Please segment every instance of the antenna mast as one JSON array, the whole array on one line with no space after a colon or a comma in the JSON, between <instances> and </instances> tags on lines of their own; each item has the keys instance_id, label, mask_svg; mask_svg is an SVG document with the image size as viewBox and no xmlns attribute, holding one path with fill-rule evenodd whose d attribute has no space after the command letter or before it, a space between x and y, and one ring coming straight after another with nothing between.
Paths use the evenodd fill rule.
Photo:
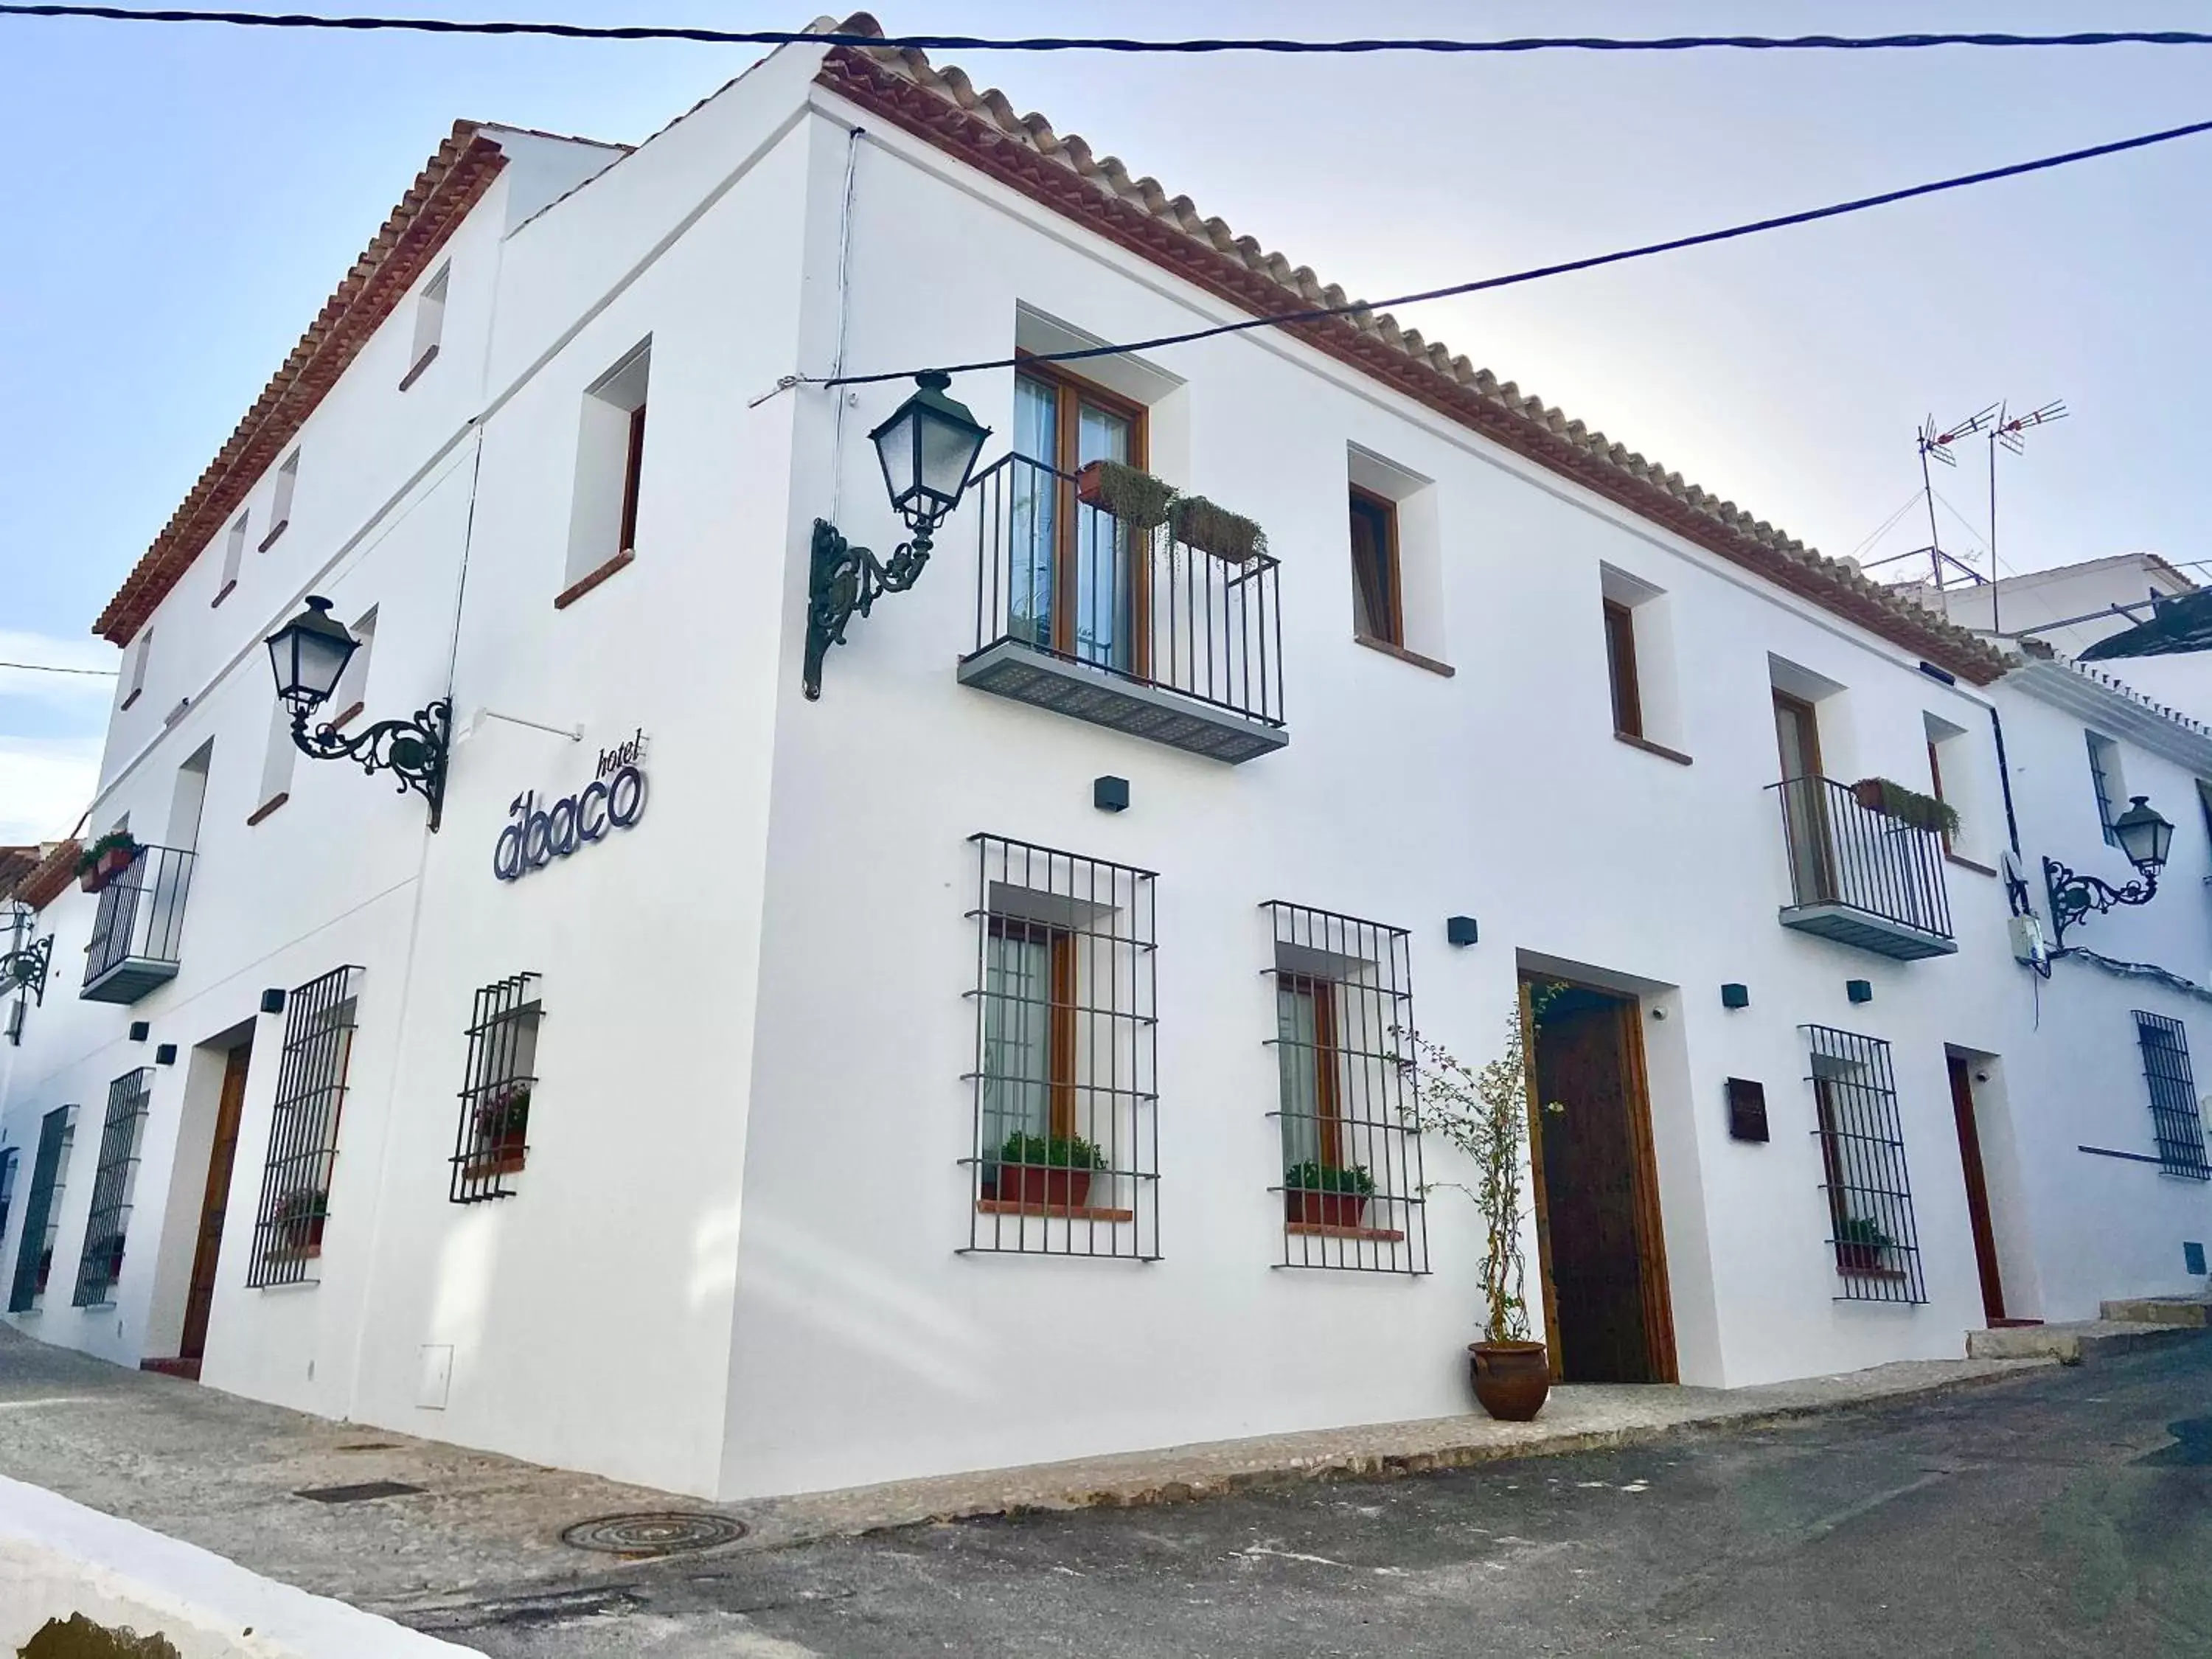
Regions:
<instances>
[{"instance_id":1,"label":"antenna mast","mask_svg":"<svg viewBox=\"0 0 2212 1659\"><path fill-rule=\"evenodd\" d=\"M1997 574L1997 466L1996 457L1999 445L2017 456L2024 452L2026 435L2036 428L2066 417L2069 412L2062 400L2055 399L2020 416L2009 416L2006 405L2000 404L1996 423L1988 429L1989 542L1993 583ZM1996 634L1999 629L1999 603L1997 588L1992 584L1990 633Z\"/></svg>"}]
</instances>

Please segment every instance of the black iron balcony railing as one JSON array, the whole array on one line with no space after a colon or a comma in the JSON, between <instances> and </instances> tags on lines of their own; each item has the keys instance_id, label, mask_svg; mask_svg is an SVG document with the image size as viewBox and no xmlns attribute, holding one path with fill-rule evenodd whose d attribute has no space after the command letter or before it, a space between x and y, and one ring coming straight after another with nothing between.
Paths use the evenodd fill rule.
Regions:
<instances>
[{"instance_id":1,"label":"black iron balcony railing","mask_svg":"<svg viewBox=\"0 0 2212 1659\"><path fill-rule=\"evenodd\" d=\"M979 531L975 649L961 662L960 679L982 689L1233 763L1273 750L1287 742L1283 703L1277 561L1261 552L1237 561L1176 541L1169 527L1140 528L1079 500L1075 477L1018 454L1009 454L976 477L969 495Z\"/></svg>"},{"instance_id":2,"label":"black iron balcony railing","mask_svg":"<svg viewBox=\"0 0 2212 1659\"><path fill-rule=\"evenodd\" d=\"M1939 835L1863 805L1850 785L1808 775L1770 786L1779 799L1792 887L1792 902L1779 913L1782 924L1900 960L1955 952L1943 872L1943 850Z\"/></svg>"},{"instance_id":3,"label":"black iron balcony railing","mask_svg":"<svg viewBox=\"0 0 2212 1659\"><path fill-rule=\"evenodd\" d=\"M179 947L194 854L182 849L147 846L99 892L99 904L86 952L87 964L80 999L131 1004L175 975L179 963Z\"/></svg>"}]
</instances>

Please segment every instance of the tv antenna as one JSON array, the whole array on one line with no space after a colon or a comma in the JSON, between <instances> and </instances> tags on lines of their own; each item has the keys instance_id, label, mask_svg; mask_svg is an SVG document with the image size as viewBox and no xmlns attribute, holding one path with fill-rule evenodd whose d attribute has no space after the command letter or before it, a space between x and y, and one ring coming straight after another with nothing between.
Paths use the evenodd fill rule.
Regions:
<instances>
[{"instance_id":1,"label":"tv antenna","mask_svg":"<svg viewBox=\"0 0 2212 1659\"><path fill-rule=\"evenodd\" d=\"M2002 417L2002 405L1993 404L1947 427L1938 427L1931 416L1924 419L1916 434L1931 540L1925 546L1872 562L1869 570L1909 560L1928 559L1930 584L1939 592L1950 586L1980 583L1985 580L1977 569L1941 549L1936 498L1932 485L1931 460L1954 469L1958 464L1958 452L1970 436L1994 430Z\"/></svg>"},{"instance_id":2,"label":"tv antenna","mask_svg":"<svg viewBox=\"0 0 2212 1659\"><path fill-rule=\"evenodd\" d=\"M2027 434L2044 426L2067 417L2069 413L2063 400L2056 399L2016 416L2009 414L2008 405L2000 404L1996 423L1988 430L1989 548L1993 579L1997 574L1997 451L2000 446L2016 456L2024 453ZM1995 634L1999 630L1999 606L1997 589L1992 585L1990 633Z\"/></svg>"}]
</instances>

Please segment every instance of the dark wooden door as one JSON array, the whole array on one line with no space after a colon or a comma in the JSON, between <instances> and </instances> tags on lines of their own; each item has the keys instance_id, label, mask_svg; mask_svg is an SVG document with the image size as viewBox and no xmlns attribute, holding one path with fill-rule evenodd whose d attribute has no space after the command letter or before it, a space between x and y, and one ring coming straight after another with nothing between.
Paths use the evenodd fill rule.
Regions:
<instances>
[{"instance_id":1,"label":"dark wooden door","mask_svg":"<svg viewBox=\"0 0 2212 1659\"><path fill-rule=\"evenodd\" d=\"M1783 805L1796 903L1802 904L1834 902L1836 886L1816 713L1813 704L1776 690L1772 693L1781 774Z\"/></svg>"},{"instance_id":2,"label":"dark wooden door","mask_svg":"<svg viewBox=\"0 0 2212 1659\"><path fill-rule=\"evenodd\" d=\"M222 1086L179 1352L179 1359L197 1363L204 1357L251 1051L249 1043L228 1051Z\"/></svg>"},{"instance_id":3,"label":"dark wooden door","mask_svg":"<svg viewBox=\"0 0 2212 1659\"><path fill-rule=\"evenodd\" d=\"M1565 1382L1672 1382L1675 1374L1671 1322L1634 1002L1577 987L1556 995L1540 1014L1535 1042L1539 1123L1534 1142L1541 1163L1542 1230L1555 1371Z\"/></svg>"},{"instance_id":4,"label":"dark wooden door","mask_svg":"<svg viewBox=\"0 0 2212 1659\"><path fill-rule=\"evenodd\" d=\"M1975 1251L1986 1321L1993 1326L2006 1317L1990 1208L1975 1114L1970 1062L1956 1055L1948 1056L1948 1067Z\"/></svg>"}]
</instances>

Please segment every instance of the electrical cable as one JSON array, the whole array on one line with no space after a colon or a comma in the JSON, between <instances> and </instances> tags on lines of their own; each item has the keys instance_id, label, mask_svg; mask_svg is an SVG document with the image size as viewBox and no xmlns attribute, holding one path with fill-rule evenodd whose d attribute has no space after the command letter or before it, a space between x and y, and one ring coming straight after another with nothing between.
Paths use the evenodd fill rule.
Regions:
<instances>
[{"instance_id":1,"label":"electrical cable","mask_svg":"<svg viewBox=\"0 0 2212 1659\"><path fill-rule=\"evenodd\" d=\"M1307 40L1273 38L1153 40L1114 37L992 37L956 34L883 35L644 25L632 26L246 12L189 9L142 9L96 4L3 3L0 14L32 17L349 31L396 31L459 35L545 37L583 40L663 41L772 46L800 44L920 50L1196 55L1247 52L1288 55L1417 53L1463 55L1571 51L1594 52L1676 52L1706 50L1863 52L1939 48L2074 48L2118 46L2196 46L2212 45L2212 33L2177 30L2088 31L2035 35L1988 32L1928 32L1869 36L1692 35L1632 39L1585 36L1527 37L1488 40L1429 38Z\"/></svg>"},{"instance_id":2,"label":"electrical cable","mask_svg":"<svg viewBox=\"0 0 2212 1659\"><path fill-rule=\"evenodd\" d=\"M9 661L0 661L0 670L18 670L76 675L115 678L118 674L117 670L70 667L51 665Z\"/></svg>"},{"instance_id":3,"label":"electrical cable","mask_svg":"<svg viewBox=\"0 0 2212 1659\"><path fill-rule=\"evenodd\" d=\"M1479 293L1857 213L1868 210L2212 132L2212 121L2201 121L2140 136L1674 239L1397 296L1277 313L1135 341L1060 351L980 360L933 368L934 372L953 374L1001 369L1028 362L1071 362L1160 349L1244 331L1322 320ZM836 387L908 380L933 366L855 375L787 377L780 386L804 384Z\"/></svg>"}]
</instances>

